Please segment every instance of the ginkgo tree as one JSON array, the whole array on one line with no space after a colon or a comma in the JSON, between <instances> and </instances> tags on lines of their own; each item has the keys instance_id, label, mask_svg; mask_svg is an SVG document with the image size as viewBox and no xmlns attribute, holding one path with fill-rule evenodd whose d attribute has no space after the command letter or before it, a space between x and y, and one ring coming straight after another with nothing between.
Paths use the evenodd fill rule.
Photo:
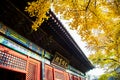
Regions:
<instances>
[{"instance_id":1,"label":"ginkgo tree","mask_svg":"<svg viewBox=\"0 0 120 80\"><path fill-rule=\"evenodd\" d=\"M86 41L88 46L87 46L90 50L94 50L94 54L91 54L89 58L90 58L93 63L98 64L102 67L112 68L113 69L119 66L120 64L120 23L120 0L36 0L32 2L28 2L28 6L26 6L25 11L27 11L30 15L32 17L36 17L36 19L33 23L32 28L33 30L37 30L44 21L45 20L49 19L49 16L46 15L47 11L48 13L50 9L53 9L53 12L57 13L55 14L60 14L60 17L63 19L67 20L71 20L69 23L69 27L76 30L84 42L85 41Z\"/></svg>"}]
</instances>

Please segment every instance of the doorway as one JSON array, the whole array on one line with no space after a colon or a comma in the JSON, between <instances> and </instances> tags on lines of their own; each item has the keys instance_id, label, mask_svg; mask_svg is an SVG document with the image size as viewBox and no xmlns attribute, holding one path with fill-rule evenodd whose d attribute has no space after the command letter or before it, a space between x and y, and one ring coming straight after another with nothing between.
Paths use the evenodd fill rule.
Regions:
<instances>
[{"instance_id":1,"label":"doorway","mask_svg":"<svg viewBox=\"0 0 120 80\"><path fill-rule=\"evenodd\" d=\"M5 69L0 68L0 80L25 80L25 76L26 74L13 71Z\"/></svg>"}]
</instances>

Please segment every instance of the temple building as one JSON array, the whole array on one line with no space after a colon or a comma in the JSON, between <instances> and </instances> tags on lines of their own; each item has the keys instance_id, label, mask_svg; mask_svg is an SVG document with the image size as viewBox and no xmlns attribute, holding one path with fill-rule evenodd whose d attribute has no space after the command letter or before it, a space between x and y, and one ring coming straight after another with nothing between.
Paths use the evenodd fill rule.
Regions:
<instances>
[{"instance_id":1,"label":"temple building","mask_svg":"<svg viewBox=\"0 0 120 80\"><path fill-rule=\"evenodd\" d=\"M40 27L36 32L31 29L33 18L30 18L28 14L24 11L25 6L27 6L27 2L33 0L1 0L0 3L0 80L85 80L86 78L86 72L94 68L94 67L90 62L83 52L65 28L64 26L52 11L51 12L51 9L47 15L51 17L48 20L44 21Z\"/></svg>"}]
</instances>

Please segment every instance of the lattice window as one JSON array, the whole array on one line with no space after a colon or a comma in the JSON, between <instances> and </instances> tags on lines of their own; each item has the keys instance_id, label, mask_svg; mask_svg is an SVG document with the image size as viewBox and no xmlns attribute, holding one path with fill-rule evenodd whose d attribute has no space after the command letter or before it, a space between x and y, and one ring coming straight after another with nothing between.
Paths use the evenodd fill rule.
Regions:
<instances>
[{"instance_id":1,"label":"lattice window","mask_svg":"<svg viewBox=\"0 0 120 80\"><path fill-rule=\"evenodd\" d=\"M74 80L78 80L78 77L76 76L74 76Z\"/></svg>"},{"instance_id":2,"label":"lattice window","mask_svg":"<svg viewBox=\"0 0 120 80\"><path fill-rule=\"evenodd\" d=\"M45 65L45 80L53 80L53 68L51 66L47 65Z\"/></svg>"},{"instance_id":3,"label":"lattice window","mask_svg":"<svg viewBox=\"0 0 120 80\"><path fill-rule=\"evenodd\" d=\"M29 63L28 72L27 76L27 80L36 80L35 78L36 74L35 76L36 72L35 74L36 70L36 65L31 63Z\"/></svg>"},{"instance_id":4,"label":"lattice window","mask_svg":"<svg viewBox=\"0 0 120 80\"><path fill-rule=\"evenodd\" d=\"M29 60L27 68L26 80L41 80L40 72L41 68L41 63L38 61L31 58L30 59L29 57L28 62Z\"/></svg>"},{"instance_id":5,"label":"lattice window","mask_svg":"<svg viewBox=\"0 0 120 80\"><path fill-rule=\"evenodd\" d=\"M74 76L71 74L69 74L70 78L70 80L74 80Z\"/></svg>"},{"instance_id":6,"label":"lattice window","mask_svg":"<svg viewBox=\"0 0 120 80\"><path fill-rule=\"evenodd\" d=\"M69 73L65 72L64 72L66 79L66 80L70 80L69 75Z\"/></svg>"},{"instance_id":7,"label":"lattice window","mask_svg":"<svg viewBox=\"0 0 120 80\"><path fill-rule=\"evenodd\" d=\"M80 76L78 79L78 80L82 80Z\"/></svg>"},{"instance_id":8,"label":"lattice window","mask_svg":"<svg viewBox=\"0 0 120 80\"><path fill-rule=\"evenodd\" d=\"M63 71L56 69L54 69L54 80L66 80L65 76Z\"/></svg>"},{"instance_id":9,"label":"lattice window","mask_svg":"<svg viewBox=\"0 0 120 80\"><path fill-rule=\"evenodd\" d=\"M26 70L27 62L26 60L20 58L6 52L0 51L0 65L7 67L9 67L18 69L26 71L24 70Z\"/></svg>"}]
</instances>

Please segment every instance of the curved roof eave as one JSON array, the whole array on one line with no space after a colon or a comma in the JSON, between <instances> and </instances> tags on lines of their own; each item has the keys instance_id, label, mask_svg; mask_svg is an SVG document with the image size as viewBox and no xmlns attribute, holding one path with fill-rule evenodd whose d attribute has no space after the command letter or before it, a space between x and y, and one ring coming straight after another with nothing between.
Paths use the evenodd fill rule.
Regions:
<instances>
[{"instance_id":1,"label":"curved roof eave","mask_svg":"<svg viewBox=\"0 0 120 80\"><path fill-rule=\"evenodd\" d=\"M76 54L74 55L80 59L77 60L80 60L86 67L87 68L85 72L89 71L89 70L94 68L94 67L85 55L84 53L77 44L74 40L70 34L65 28L63 25L58 19L54 13L54 11L53 13L50 9L49 14L49 16L50 14L53 20L54 18L54 22L58 25L55 27L52 26L52 30L53 28L57 33L56 34L60 32L60 34L58 34L60 38L61 37L65 42L66 44L67 42L68 47L70 44L71 48L69 49L67 50L71 50L72 49L74 53L72 54Z\"/></svg>"}]
</instances>

